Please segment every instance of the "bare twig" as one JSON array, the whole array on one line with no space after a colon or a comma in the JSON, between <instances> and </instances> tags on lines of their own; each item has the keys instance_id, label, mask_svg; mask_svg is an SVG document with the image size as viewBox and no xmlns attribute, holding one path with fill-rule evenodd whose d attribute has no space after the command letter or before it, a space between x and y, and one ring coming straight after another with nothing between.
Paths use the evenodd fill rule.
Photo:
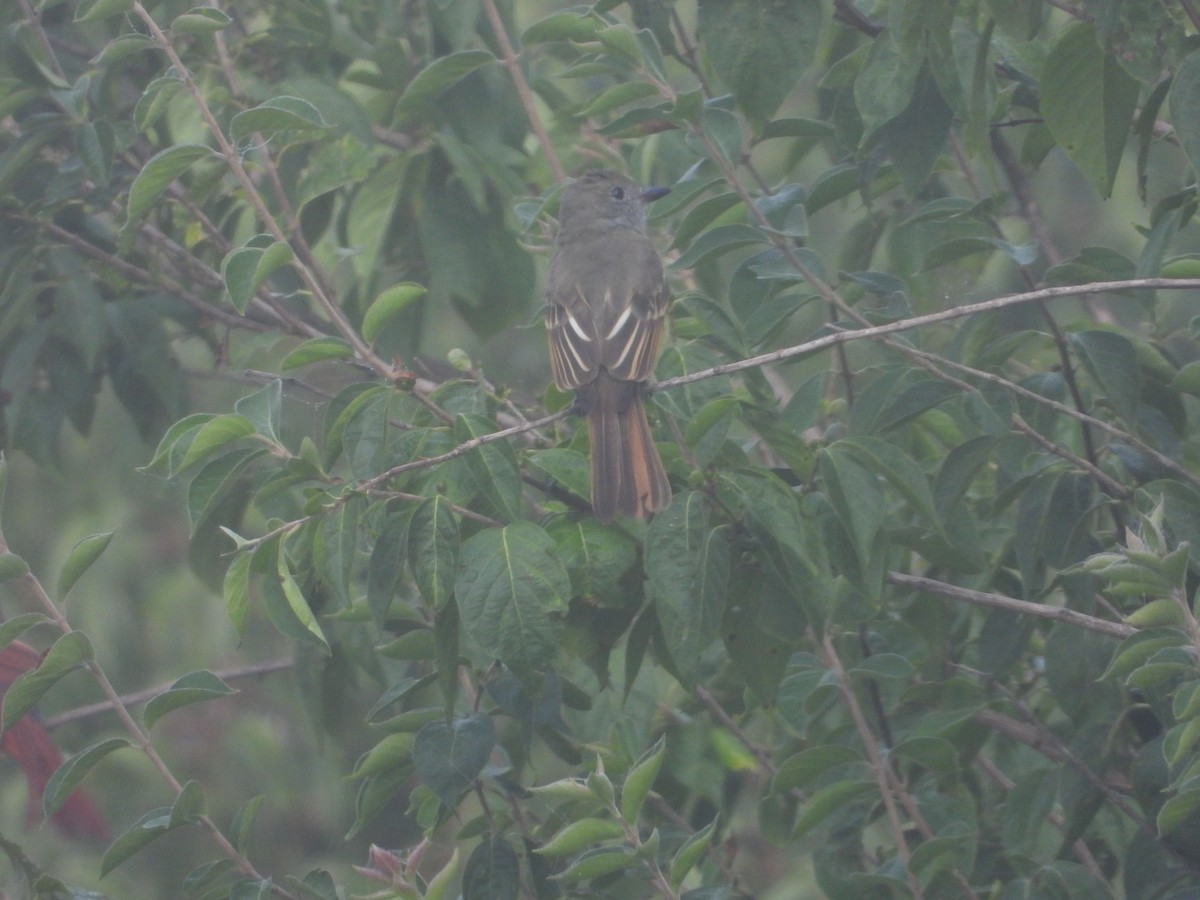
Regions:
<instances>
[{"instance_id":1,"label":"bare twig","mask_svg":"<svg viewBox=\"0 0 1200 900\"><path fill-rule=\"evenodd\" d=\"M1117 292L1142 288L1167 289L1200 289L1200 279L1147 278L1053 287L999 297L973 304L966 304L937 312L885 324L837 332L799 344L659 382L648 389L653 391L669 389L719 375L728 374L800 357L849 341L877 338L955 319L1048 299L1102 292ZM797 270L807 278L808 269L797 260L803 271ZM824 285L825 290L833 291L828 285Z\"/></svg>"},{"instance_id":2,"label":"bare twig","mask_svg":"<svg viewBox=\"0 0 1200 900\"><path fill-rule=\"evenodd\" d=\"M1006 775L986 753L978 753L976 758L983 772L1005 792L1011 792L1015 786L1015 782ZM1072 845L1072 850L1083 865L1098 879L1102 882L1106 880L1106 876L1083 839L1076 839ZM1046 818L1061 832L1066 832L1066 819L1059 813L1051 809Z\"/></svg>"},{"instance_id":3,"label":"bare twig","mask_svg":"<svg viewBox=\"0 0 1200 900\"><path fill-rule=\"evenodd\" d=\"M876 745L876 740L858 702L848 675L835 649L830 635L826 634L820 644L822 662L836 677L838 686L865 751L886 812L896 850L906 869L911 855L907 843L904 826L901 821L889 777L889 770ZM915 875L909 872L909 886L914 896L920 900L924 895L920 884Z\"/></svg>"},{"instance_id":4,"label":"bare twig","mask_svg":"<svg viewBox=\"0 0 1200 900\"><path fill-rule=\"evenodd\" d=\"M527 118L545 157L557 181L561 182L565 180L565 173L538 113L534 96L521 68L517 53L510 40L501 15L494 0L484 0L484 8L501 50L504 63L512 79Z\"/></svg>"},{"instance_id":5,"label":"bare twig","mask_svg":"<svg viewBox=\"0 0 1200 900\"><path fill-rule=\"evenodd\" d=\"M887 582L897 586L917 590L955 600L1055 621L1084 628L1091 631L1120 639L1127 638L1139 630L1133 626L1097 618L1068 608L1048 606L1001 595L967 589L928 578L897 572L889 572L886 577Z\"/></svg>"},{"instance_id":6,"label":"bare twig","mask_svg":"<svg viewBox=\"0 0 1200 900\"><path fill-rule=\"evenodd\" d=\"M223 681L233 681L252 678L260 678L266 675L291 668L294 664L294 660L289 657L220 670L212 673ZM46 717L43 724L50 730L69 723L109 712L114 709L112 703L107 700L62 712L56 715ZM169 689L172 685L162 685L119 696L120 703L128 708L143 704Z\"/></svg>"}]
</instances>

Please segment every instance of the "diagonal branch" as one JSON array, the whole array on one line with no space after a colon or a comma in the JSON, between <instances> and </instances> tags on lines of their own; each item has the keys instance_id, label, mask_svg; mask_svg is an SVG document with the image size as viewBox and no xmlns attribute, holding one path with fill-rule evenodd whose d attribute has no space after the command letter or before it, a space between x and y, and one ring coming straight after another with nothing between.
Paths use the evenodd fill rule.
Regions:
<instances>
[{"instance_id":1,"label":"diagonal branch","mask_svg":"<svg viewBox=\"0 0 1200 900\"><path fill-rule=\"evenodd\" d=\"M534 96L521 68L517 53L510 40L501 15L494 0L484 0L484 8L490 24L495 34L502 53L504 63L512 79L527 118L555 178L560 183L565 180L565 173L555 151L545 127L538 113Z\"/></svg>"}]
</instances>

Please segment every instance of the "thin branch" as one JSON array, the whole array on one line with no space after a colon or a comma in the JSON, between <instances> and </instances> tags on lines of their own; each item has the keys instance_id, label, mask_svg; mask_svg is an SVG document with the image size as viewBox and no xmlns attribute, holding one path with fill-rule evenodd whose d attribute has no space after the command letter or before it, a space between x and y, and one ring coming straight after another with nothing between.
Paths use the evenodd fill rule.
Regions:
<instances>
[{"instance_id":1,"label":"thin branch","mask_svg":"<svg viewBox=\"0 0 1200 900\"><path fill-rule=\"evenodd\" d=\"M982 771L999 787L1007 793L1012 791L1016 785L987 754L981 752L975 756ZM1076 839L1072 845L1072 850L1081 862L1092 874L1096 878L1103 882L1108 879L1083 839ZM1065 834L1067 826L1065 818L1057 811L1051 810L1046 817L1056 829Z\"/></svg>"},{"instance_id":2,"label":"thin branch","mask_svg":"<svg viewBox=\"0 0 1200 900\"><path fill-rule=\"evenodd\" d=\"M1181 5L1192 23L1193 27L1200 31L1200 14L1193 0L1180 0Z\"/></svg>"},{"instance_id":3,"label":"thin branch","mask_svg":"<svg viewBox=\"0 0 1200 900\"><path fill-rule=\"evenodd\" d=\"M836 20L856 29L869 37L875 37L884 31L885 27L875 22L857 8L851 0L835 0L834 5L835 9L834 16Z\"/></svg>"},{"instance_id":4,"label":"thin branch","mask_svg":"<svg viewBox=\"0 0 1200 900\"><path fill-rule=\"evenodd\" d=\"M928 353L909 348L910 355L928 358L940 366L951 369L973 378L995 384L1010 392L1061 414L1086 423L1130 445L1179 477L1200 487L1200 477L1194 474L1179 463L1147 444L1139 438L1103 420L1089 415L995 374Z\"/></svg>"},{"instance_id":5,"label":"thin branch","mask_svg":"<svg viewBox=\"0 0 1200 900\"><path fill-rule=\"evenodd\" d=\"M182 795L183 787L155 747L147 732L135 721L103 669L92 659L83 664L107 698L109 707L117 716L137 747L143 752L176 797ZM234 847L207 814L201 814L196 819L208 833L210 838L235 865L238 871L250 878L261 881L263 877L248 859ZM45 590L39 579L30 572L18 578L64 635L73 633L75 629ZM292 894L277 885L272 888L281 897L293 898ZM8 553L8 546L0 534L0 553Z\"/></svg>"},{"instance_id":6,"label":"thin branch","mask_svg":"<svg viewBox=\"0 0 1200 900\"><path fill-rule=\"evenodd\" d=\"M1014 427L1048 452L1061 458L1084 470L1094 478L1109 495L1121 500L1129 500L1133 494L1132 490L1114 479L1089 460L1074 453L1048 439L1030 425L1019 415L1013 413L1012 422Z\"/></svg>"},{"instance_id":7,"label":"thin branch","mask_svg":"<svg viewBox=\"0 0 1200 900\"><path fill-rule=\"evenodd\" d=\"M1066 12L1073 17L1082 21L1089 22L1093 20L1093 16L1082 7L1064 0L1044 0L1047 4Z\"/></svg>"},{"instance_id":8,"label":"thin branch","mask_svg":"<svg viewBox=\"0 0 1200 900\"><path fill-rule=\"evenodd\" d=\"M863 745L876 781L880 797L884 805L896 849L907 870L910 856L904 829L889 780L887 764L883 759L876 744L876 739L859 705L848 675L833 645L831 636L827 633L823 638L820 645L822 661L835 677L839 688ZM915 875L909 872L909 884L914 896L920 900L924 897L920 884Z\"/></svg>"},{"instance_id":9,"label":"thin branch","mask_svg":"<svg viewBox=\"0 0 1200 900\"><path fill-rule=\"evenodd\" d=\"M664 390L702 380L713 376L733 373L812 354L820 350L850 341L877 338L964 317L1048 299L1102 292L1116 292L1143 288L1166 289L1200 289L1200 279L1146 278L1053 287L1005 296L972 304L966 304L937 312L885 324L835 332L803 343L665 380L648 387L652 391ZM824 285L826 290L833 291L828 285Z\"/></svg>"},{"instance_id":10,"label":"thin branch","mask_svg":"<svg viewBox=\"0 0 1200 900\"><path fill-rule=\"evenodd\" d=\"M898 572L890 572L885 576L888 582L897 586L921 591L954 600L1036 617L1076 626L1098 633L1120 639L1128 638L1139 630L1133 626L1094 617L1068 608L1047 606L1003 595L972 590L932 579Z\"/></svg>"},{"instance_id":11,"label":"thin branch","mask_svg":"<svg viewBox=\"0 0 1200 900\"><path fill-rule=\"evenodd\" d=\"M132 280L158 288L180 299L203 315L229 326L259 331L271 330L271 326L254 319L235 314L214 306L182 287L109 253L49 220L27 219L30 224L35 224L82 253L105 264Z\"/></svg>"},{"instance_id":12,"label":"thin branch","mask_svg":"<svg viewBox=\"0 0 1200 900\"><path fill-rule=\"evenodd\" d=\"M209 108L197 83L179 56L169 38L139 0L134 0L132 10L145 24L156 44L167 55L189 93L197 109L217 144L226 164L244 191L264 226L276 240L289 244L288 238L272 214L243 164L237 151L230 142ZM379 357L351 325L340 308L323 289L318 278L301 259L295 258L291 263L313 297L342 337L352 346L357 356L371 366L377 373L391 381L396 375L394 367Z\"/></svg>"},{"instance_id":13,"label":"thin branch","mask_svg":"<svg viewBox=\"0 0 1200 900\"><path fill-rule=\"evenodd\" d=\"M27 0L19 0L26 19L42 45L45 52L45 57L49 60L55 74L65 82L67 79L49 39L42 25L40 16Z\"/></svg>"},{"instance_id":14,"label":"thin branch","mask_svg":"<svg viewBox=\"0 0 1200 900\"><path fill-rule=\"evenodd\" d=\"M289 669L294 666L294 660L290 657L219 670L212 673L225 682L253 678L260 678L268 674ZM47 729L52 730L72 722L111 712L114 708L111 702L107 700L68 710L58 714L44 718L43 723ZM169 689L172 685L166 684L119 696L122 705L128 708L143 704Z\"/></svg>"},{"instance_id":15,"label":"thin branch","mask_svg":"<svg viewBox=\"0 0 1200 900\"><path fill-rule=\"evenodd\" d=\"M765 771L772 777L777 774L778 770L770 755L763 747L752 741L744 731L732 718L709 691L702 686L697 686L696 693L700 700L719 722L737 738L755 758Z\"/></svg>"},{"instance_id":16,"label":"thin branch","mask_svg":"<svg viewBox=\"0 0 1200 900\"><path fill-rule=\"evenodd\" d=\"M284 186L277 167L269 151L269 144L261 133L255 132L250 137L251 145L256 148L259 161L271 185L275 199L286 223L290 242L305 264L319 281L325 293L332 297L334 290L318 263L304 234L298 217ZM218 31L212 36L219 66L233 95L240 98L245 96L245 91L228 50L223 32Z\"/></svg>"},{"instance_id":17,"label":"thin branch","mask_svg":"<svg viewBox=\"0 0 1200 900\"><path fill-rule=\"evenodd\" d=\"M521 68L517 53L510 40L501 15L494 0L484 0L484 8L502 53L504 63L512 79L527 118L555 178L560 183L565 180L565 173L538 113L535 99Z\"/></svg>"}]
</instances>

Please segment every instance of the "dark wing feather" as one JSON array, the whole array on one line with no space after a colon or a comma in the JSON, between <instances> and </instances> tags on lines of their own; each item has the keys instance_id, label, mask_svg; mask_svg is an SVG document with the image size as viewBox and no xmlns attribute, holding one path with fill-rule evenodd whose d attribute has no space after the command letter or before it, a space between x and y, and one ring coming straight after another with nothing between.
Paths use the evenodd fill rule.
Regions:
<instances>
[{"instance_id":1,"label":"dark wing feather","mask_svg":"<svg viewBox=\"0 0 1200 900\"><path fill-rule=\"evenodd\" d=\"M562 390L573 390L593 380L601 348L589 308L576 287L574 297L568 291L552 291L548 299L546 322L549 338L551 368L556 386Z\"/></svg>"},{"instance_id":2,"label":"dark wing feather","mask_svg":"<svg viewBox=\"0 0 1200 900\"><path fill-rule=\"evenodd\" d=\"M669 300L669 291L662 264L649 239L639 235L639 239L632 244L629 263L624 270L626 277L618 289L617 295L607 294L602 305L603 312L600 329L604 347L600 361L614 379L640 382L648 380L652 374Z\"/></svg>"}]
</instances>

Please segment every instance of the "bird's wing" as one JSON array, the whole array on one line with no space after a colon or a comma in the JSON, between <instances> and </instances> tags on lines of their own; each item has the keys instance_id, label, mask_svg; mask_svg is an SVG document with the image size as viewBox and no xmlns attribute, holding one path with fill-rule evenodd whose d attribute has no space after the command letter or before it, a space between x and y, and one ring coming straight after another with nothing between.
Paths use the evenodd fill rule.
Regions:
<instances>
[{"instance_id":1,"label":"bird's wing","mask_svg":"<svg viewBox=\"0 0 1200 900\"><path fill-rule=\"evenodd\" d=\"M649 240L644 238L634 244L626 264L613 280L614 285L601 300L602 313L597 327L603 346L600 362L614 379L640 382L649 379L652 375L669 301L669 291L661 261Z\"/></svg>"}]
</instances>

